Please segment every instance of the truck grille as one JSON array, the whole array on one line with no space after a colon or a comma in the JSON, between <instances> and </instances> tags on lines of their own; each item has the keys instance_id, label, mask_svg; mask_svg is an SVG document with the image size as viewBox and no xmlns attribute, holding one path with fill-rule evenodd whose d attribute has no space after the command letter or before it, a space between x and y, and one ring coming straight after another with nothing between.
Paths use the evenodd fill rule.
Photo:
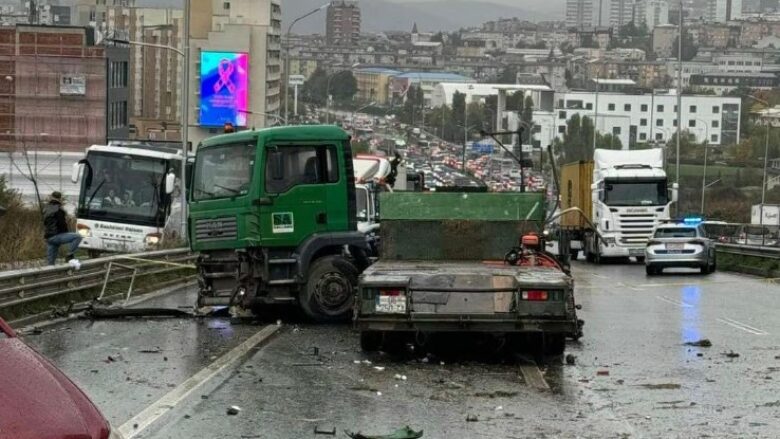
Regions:
<instances>
[{"instance_id":1,"label":"truck grille","mask_svg":"<svg viewBox=\"0 0 780 439\"><path fill-rule=\"evenodd\" d=\"M645 245L649 238L656 223L654 214L649 213L647 214L620 214L618 219L619 221L619 230L622 236L619 240L621 244L632 245Z\"/></svg>"},{"instance_id":2,"label":"truck grille","mask_svg":"<svg viewBox=\"0 0 780 439\"><path fill-rule=\"evenodd\" d=\"M234 217L221 217L223 218L201 219L195 221L195 239L202 242L233 239L237 239L237 219Z\"/></svg>"}]
</instances>

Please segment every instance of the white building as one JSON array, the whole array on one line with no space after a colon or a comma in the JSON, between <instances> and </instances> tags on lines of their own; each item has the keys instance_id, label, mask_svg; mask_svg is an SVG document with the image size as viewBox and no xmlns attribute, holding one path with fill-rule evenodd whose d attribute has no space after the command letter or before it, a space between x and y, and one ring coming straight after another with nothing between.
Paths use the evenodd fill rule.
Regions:
<instances>
[{"instance_id":1,"label":"white building","mask_svg":"<svg viewBox=\"0 0 780 439\"><path fill-rule=\"evenodd\" d=\"M635 4L634 15L635 13L635 22L637 25L641 24L645 24L648 30L653 30L656 26L669 24L669 5L667 0L638 0Z\"/></svg>"},{"instance_id":2,"label":"white building","mask_svg":"<svg viewBox=\"0 0 780 439\"><path fill-rule=\"evenodd\" d=\"M247 127L264 127L274 122L274 117L266 115L279 115L282 91L281 76L281 0L233 0L229 3L218 0L192 0L191 17L190 104L188 115L189 141L196 146L201 140L222 131L221 127L205 126L200 125L201 98L200 93L200 63L202 52L225 52L246 53L248 57Z\"/></svg>"},{"instance_id":3,"label":"white building","mask_svg":"<svg viewBox=\"0 0 780 439\"><path fill-rule=\"evenodd\" d=\"M506 95L511 95L517 92L523 92L531 96L536 106L544 106L543 102L552 98L553 89L546 85L517 85L472 83L440 83L434 88L431 99L431 107L435 108L443 105L452 106L454 94L457 92L465 95L467 103L478 102L483 102L487 96L498 96L500 91Z\"/></svg>"},{"instance_id":4,"label":"white building","mask_svg":"<svg viewBox=\"0 0 780 439\"><path fill-rule=\"evenodd\" d=\"M670 140L677 130L677 99L676 92L672 91L644 94L597 93L591 92L572 92L556 95L556 125L557 135L562 136L566 129L566 123L574 114L595 119L597 130L603 133L611 133L620 138L624 148L634 143L663 142ZM707 141L711 144L731 144L739 142L741 101L738 97L682 95L683 115L682 128L695 136L698 142ZM595 110L597 101L599 110Z\"/></svg>"},{"instance_id":5,"label":"white building","mask_svg":"<svg viewBox=\"0 0 780 439\"><path fill-rule=\"evenodd\" d=\"M580 28L589 27L594 24L594 0L566 0L566 24L567 28Z\"/></svg>"},{"instance_id":6,"label":"white building","mask_svg":"<svg viewBox=\"0 0 780 439\"><path fill-rule=\"evenodd\" d=\"M610 10L609 21L610 25L617 29L625 25L634 20L634 0L610 0Z\"/></svg>"},{"instance_id":7,"label":"white building","mask_svg":"<svg viewBox=\"0 0 780 439\"><path fill-rule=\"evenodd\" d=\"M732 20L738 20L742 18L742 0L708 0L705 12L705 19L710 22L725 23Z\"/></svg>"}]
</instances>

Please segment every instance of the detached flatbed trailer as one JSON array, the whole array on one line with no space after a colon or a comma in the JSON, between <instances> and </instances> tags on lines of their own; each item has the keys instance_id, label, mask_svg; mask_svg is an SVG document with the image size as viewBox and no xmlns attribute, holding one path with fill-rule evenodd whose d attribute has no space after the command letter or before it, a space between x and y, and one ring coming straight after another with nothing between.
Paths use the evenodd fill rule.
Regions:
<instances>
[{"instance_id":1,"label":"detached flatbed trailer","mask_svg":"<svg viewBox=\"0 0 780 439\"><path fill-rule=\"evenodd\" d=\"M382 193L382 250L379 261L366 269L360 277L355 310L355 326L361 333L361 347L366 351L382 349L406 340L425 339L427 334L442 332L478 332L498 335L519 348L529 347L549 355L563 354L566 337L579 338L582 324L577 319L573 290L573 279L554 257L543 250L544 243L536 232L544 222L544 195L535 193Z\"/></svg>"}]
</instances>

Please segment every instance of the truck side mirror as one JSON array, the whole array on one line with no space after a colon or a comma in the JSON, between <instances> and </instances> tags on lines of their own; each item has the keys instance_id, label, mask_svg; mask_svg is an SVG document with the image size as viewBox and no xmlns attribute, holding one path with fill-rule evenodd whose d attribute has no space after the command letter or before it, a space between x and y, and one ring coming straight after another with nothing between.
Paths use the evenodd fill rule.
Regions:
<instances>
[{"instance_id":1,"label":"truck side mirror","mask_svg":"<svg viewBox=\"0 0 780 439\"><path fill-rule=\"evenodd\" d=\"M175 182L176 176L173 172L169 172L166 176L165 181L165 192L169 195L173 193L175 188Z\"/></svg>"},{"instance_id":2,"label":"truck side mirror","mask_svg":"<svg viewBox=\"0 0 780 439\"><path fill-rule=\"evenodd\" d=\"M674 183L672 184L671 195L671 200L672 202L676 202L678 201L679 193L679 185L678 183Z\"/></svg>"},{"instance_id":3,"label":"truck side mirror","mask_svg":"<svg viewBox=\"0 0 780 439\"><path fill-rule=\"evenodd\" d=\"M78 183L79 180L84 166L81 162L73 163L71 178L72 183Z\"/></svg>"},{"instance_id":4,"label":"truck side mirror","mask_svg":"<svg viewBox=\"0 0 780 439\"><path fill-rule=\"evenodd\" d=\"M592 191L593 190L597 190L598 188L598 184L596 183L592 183L590 187Z\"/></svg>"}]
</instances>

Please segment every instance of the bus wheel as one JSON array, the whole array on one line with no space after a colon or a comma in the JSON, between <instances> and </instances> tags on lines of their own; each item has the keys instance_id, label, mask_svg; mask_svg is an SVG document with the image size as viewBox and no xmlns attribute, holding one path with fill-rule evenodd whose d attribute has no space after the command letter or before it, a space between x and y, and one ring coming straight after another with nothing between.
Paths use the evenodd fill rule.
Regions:
<instances>
[{"instance_id":1,"label":"bus wheel","mask_svg":"<svg viewBox=\"0 0 780 439\"><path fill-rule=\"evenodd\" d=\"M357 283L358 271L352 262L340 256L326 256L315 261L310 268L307 282L301 293L300 300L301 308L307 316L318 322L333 322L347 320L354 303L354 297Z\"/></svg>"}]
</instances>

